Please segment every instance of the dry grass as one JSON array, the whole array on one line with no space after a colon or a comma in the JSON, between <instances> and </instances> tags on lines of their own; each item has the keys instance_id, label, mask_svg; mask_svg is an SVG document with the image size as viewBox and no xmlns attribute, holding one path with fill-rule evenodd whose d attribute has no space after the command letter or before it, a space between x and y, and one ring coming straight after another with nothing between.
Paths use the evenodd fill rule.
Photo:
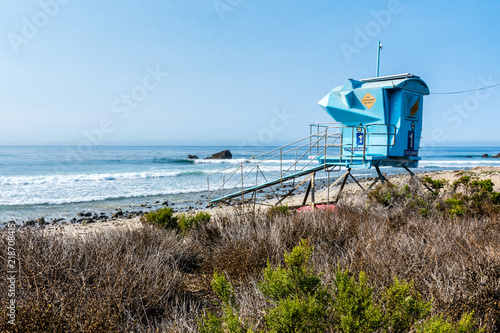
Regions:
<instances>
[{"instance_id":1,"label":"dry grass","mask_svg":"<svg viewBox=\"0 0 500 333\"><path fill-rule=\"evenodd\" d=\"M7 324L5 313L1 312L1 331L36 332L130 332L189 332L196 331L196 317L207 308L215 309L209 283L214 270L225 272L236 287L241 313L258 327L265 301L256 286L268 259L272 265L283 264L283 251L289 251L303 239L307 239L314 248L312 263L317 271L322 271L324 283L330 283L337 263L356 274L362 270L366 272L372 285L379 291L392 283L394 276L415 281L415 286L425 299L434 299L434 313L442 313L456 320L465 312L473 310L479 323L486 326L488 332L500 332L500 220L498 215L452 219L436 213L423 217L401 206L389 208L375 206L368 209L361 207L341 207L337 213L323 212L271 216L265 212L228 217L219 217L183 236L146 225L136 230L109 234L101 233L82 241L62 235L45 236L25 231L17 233L17 248L23 265L19 287L17 325L14 330ZM2 283L0 293L6 295L6 286Z\"/></svg>"}]
</instances>

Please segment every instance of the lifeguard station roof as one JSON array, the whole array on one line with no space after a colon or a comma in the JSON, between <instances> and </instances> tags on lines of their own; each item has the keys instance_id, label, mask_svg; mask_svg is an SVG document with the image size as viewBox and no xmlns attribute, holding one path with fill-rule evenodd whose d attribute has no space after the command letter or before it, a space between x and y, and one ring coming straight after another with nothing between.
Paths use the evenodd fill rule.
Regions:
<instances>
[{"instance_id":1,"label":"lifeguard station roof","mask_svg":"<svg viewBox=\"0 0 500 333\"><path fill-rule=\"evenodd\" d=\"M347 91L351 91L357 89L371 89L384 88L388 89L395 88L399 88L425 95L429 95L430 91L426 83L418 76L408 73L402 74L380 77L363 79L359 80L349 79L347 83L343 86L339 86L333 89L332 92Z\"/></svg>"}]
</instances>

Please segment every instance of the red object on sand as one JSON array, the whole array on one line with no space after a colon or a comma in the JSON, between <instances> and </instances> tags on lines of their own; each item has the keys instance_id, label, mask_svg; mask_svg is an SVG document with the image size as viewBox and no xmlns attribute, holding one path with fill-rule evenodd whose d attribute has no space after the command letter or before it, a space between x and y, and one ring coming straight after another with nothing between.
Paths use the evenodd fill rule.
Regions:
<instances>
[{"instance_id":1,"label":"red object on sand","mask_svg":"<svg viewBox=\"0 0 500 333\"><path fill-rule=\"evenodd\" d=\"M337 211L337 206L335 205L315 205L313 209L311 206L304 206L300 208L297 209L298 212L308 212L316 210L328 211L332 211L333 212Z\"/></svg>"}]
</instances>

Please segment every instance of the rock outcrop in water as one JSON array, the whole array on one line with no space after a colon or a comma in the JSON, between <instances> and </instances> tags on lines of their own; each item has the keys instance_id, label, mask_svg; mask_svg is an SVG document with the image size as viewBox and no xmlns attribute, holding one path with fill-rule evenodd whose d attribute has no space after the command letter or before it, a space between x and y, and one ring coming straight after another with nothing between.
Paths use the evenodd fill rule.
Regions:
<instances>
[{"instance_id":1,"label":"rock outcrop in water","mask_svg":"<svg viewBox=\"0 0 500 333\"><path fill-rule=\"evenodd\" d=\"M232 155L230 151L229 150L225 150L214 154L212 156L205 158L208 159L232 159Z\"/></svg>"},{"instance_id":2,"label":"rock outcrop in water","mask_svg":"<svg viewBox=\"0 0 500 333\"><path fill-rule=\"evenodd\" d=\"M497 153L499 154L492 156L487 155L489 154L484 154L483 153L482 158L500 158L500 153Z\"/></svg>"}]
</instances>

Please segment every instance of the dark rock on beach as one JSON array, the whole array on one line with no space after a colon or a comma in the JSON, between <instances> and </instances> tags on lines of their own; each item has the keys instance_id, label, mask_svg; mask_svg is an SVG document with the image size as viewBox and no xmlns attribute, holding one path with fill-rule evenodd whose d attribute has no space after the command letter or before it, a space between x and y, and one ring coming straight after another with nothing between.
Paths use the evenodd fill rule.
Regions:
<instances>
[{"instance_id":1,"label":"dark rock on beach","mask_svg":"<svg viewBox=\"0 0 500 333\"><path fill-rule=\"evenodd\" d=\"M188 155L188 159L198 159L200 158L196 155Z\"/></svg>"},{"instance_id":2,"label":"dark rock on beach","mask_svg":"<svg viewBox=\"0 0 500 333\"><path fill-rule=\"evenodd\" d=\"M225 150L214 154L212 156L205 158L208 159L232 159L232 155L230 151L229 150Z\"/></svg>"},{"instance_id":3,"label":"dark rock on beach","mask_svg":"<svg viewBox=\"0 0 500 333\"><path fill-rule=\"evenodd\" d=\"M80 212L76 215L79 217L88 217L92 216L92 212Z\"/></svg>"},{"instance_id":4,"label":"dark rock on beach","mask_svg":"<svg viewBox=\"0 0 500 333\"><path fill-rule=\"evenodd\" d=\"M112 218L116 218L121 217L124 215L122 211L117 211L116 213L112 215Z\"/></svg>"},{"instance_id":5,"label":"dark rock on beach","mask_svg":"<svg viewBox=\"0 0 500 333\"><path fill-rule=\"evenodd\" d=\"M487 158L490 156L488 154L484 154L483 153L482 158Z\"/></svg>"}]
</instances>

